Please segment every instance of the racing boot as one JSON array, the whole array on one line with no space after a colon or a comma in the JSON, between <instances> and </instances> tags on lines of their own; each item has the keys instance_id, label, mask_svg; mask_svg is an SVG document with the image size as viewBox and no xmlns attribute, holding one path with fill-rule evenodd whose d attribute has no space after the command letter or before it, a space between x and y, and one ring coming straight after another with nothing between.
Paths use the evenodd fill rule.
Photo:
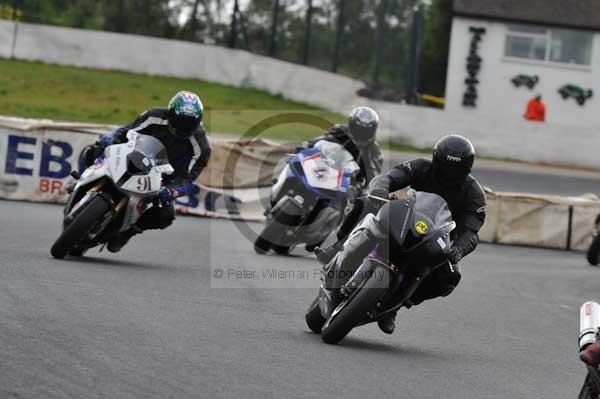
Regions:
<instances>
[{"instance_id":1,"label":"racing boot","mask_svg":"<svg viewBox=\"0 0 600 399\"><path fill-rule=\"evenodd\" d=\"M580 354L580 359L585 363L591 366L596 367L600 364L600 341L596 340L595 342L591 344L584 350Z\"/></svg>"},{"instance_id":2,"label":"racing boot","mask_svg":"<svg viewBox=\"0 0 600 399\"><path fill-rule=\"evenodd\" d=\"M377 321L377 323L379 327L383 332L387 334L391 334L393 333L395 328L395 324L396 312L395 312L381 319Z\"/></svg>"},{"instance_id":3,"label":"racing boot","mask_svg":"<svg viewBox=\"0 0 600 399\"><path fill-rule=\"evenodd\" d=\"M133 236L142 232L140 228L134 225L129 229L118 233L108 241L107 246L108 251L114 253L119 252L128 242Z\"/></svg>"},{"instance_id":4,"label":"racing boot","mask_svg":"<svg viewBox=\"0 0 600 399\"><path fill-rule=\"evenodd\" d=\"M337 241L332 245L324 249L318 246L313 250L316 256L318 261L324 266L328 264L343 247L343 241Z\"/></svg>"}]
</instances>

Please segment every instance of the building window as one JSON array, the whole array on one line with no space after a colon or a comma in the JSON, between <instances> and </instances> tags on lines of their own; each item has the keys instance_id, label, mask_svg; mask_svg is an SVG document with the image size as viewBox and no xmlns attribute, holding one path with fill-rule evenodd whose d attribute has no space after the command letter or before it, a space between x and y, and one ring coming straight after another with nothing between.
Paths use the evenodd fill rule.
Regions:
<instances>
[{"instance_id":1,"label":"building window","mask_svg":"<svg viewBox=\"0 0 600 399\"><path fill-rule=\"evenodd\" d=\"M506 39L505 56L551 62L581 65L590 65L593 34L588 32L561 29L547 28L538 26L526 25L509 25Z\"/></svg>"}]
</instances>

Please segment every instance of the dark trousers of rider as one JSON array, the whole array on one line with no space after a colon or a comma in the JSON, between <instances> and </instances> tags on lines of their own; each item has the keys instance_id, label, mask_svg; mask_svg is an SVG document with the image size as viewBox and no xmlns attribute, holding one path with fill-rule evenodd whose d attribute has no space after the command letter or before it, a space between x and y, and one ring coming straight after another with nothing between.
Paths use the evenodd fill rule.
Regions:
<instances>
[{"instance_id":1,"label":"dark trousers of rider","mask_svg":"<svg viewBox=\"0 0 600 399\"><path fill-rule=\"evenodd\" d=\"M446 264L436 269L423 280L417 289L410 298L412 303L416 305L426 300L432 299L440 296L444 297L450 294L457 286L461 278L461 275L457 264L453 266ZM363 219L366 214L377 211L371 207L365 197L359 197L347 205L344 214L344 218L337 232L337 237L339 241L343 242L352 231L355 226Z\"/></svg>"},{"instance_id":2,"label":"dark trousers of rider","mask_svg":"<svg viewBox=\"0 0 600 399\"><path fill-rule=\"evenodd\" d=\"M371 207L367 205L367 201L365 197L358 197L353 201L348 203L344 211L344 215L343 220L337 231L337 237L339 241L344 241L354 228L367 214L375 211L375 209L370 209Z\"/></svg>"},{"instance_id":3,"label":"dark trousers of rider","mask_svg":"<svg viewBox=\"0 0 600 399\"><path fill-rule=\"evenodd\" d=\"M156 204L142 215L135 225L142 230L159 229L164 229L171 225L175 217L175 211L173 203L163 203Z\"/></svg>"},{"instance_id":4,"label":"dark trousers of rider","mask_svg":"<svg viewBox=\"0 0 600 399\"><path fill-rule=\"evenodd\" d=\"M431 273L425 277L417 289L410 298L413 305L417 305L423 302L423 301L435 298L448 296L457 286L461 280L461 276L458 265L449 266L451 265L447 263L437 268Z\"/></svg>"}]
</instances>

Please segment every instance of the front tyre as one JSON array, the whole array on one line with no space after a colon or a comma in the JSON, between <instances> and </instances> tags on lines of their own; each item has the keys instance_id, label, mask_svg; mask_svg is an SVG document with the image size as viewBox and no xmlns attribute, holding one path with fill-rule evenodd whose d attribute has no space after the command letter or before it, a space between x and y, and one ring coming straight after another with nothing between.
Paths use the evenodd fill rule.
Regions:
<instances>
[{"instance_id":1,"label":"front tyre","mask_svg":"<svg viewBox=\"0 0 600 399\"><path fill-rule=\"evenodd\" d=\"M87 236L101 218L110 208L109 202L99 195L92 198L67 226L53 245L51 249L52 256L56 258L61 259L65 257L81 239Z\"/></svg>"},{"instance_id":2,"label":"front tyre","mask_svg":"<svg viewBox=\"0 0 600 399\"><path fill-rule=\"evenodd\" d=\"M326 321L326 319L322 316L319 304L319 297L318 295L311 304L308 309L305 315L305 319L308 327L315 333L320 334L323 326Z\"/></svg>"},{"instance_id":3,"label":"front tyre","mask_svg":"<svg viewBox=\"0 0 600 399\"><path fill-rule=\"evenodd\" d=\"M271 245L267 240L263 238L261 233L256 239L254 243L254 249L256 253L262 255L267 253L271 247Z\"/></svg>"},{"instance_id":4,"label":"front tyre","mask_svg":"<svg viewBox=\"0 0 600 399\"><path fill-rule=\"evenodd\" d=\"M378 301L385 292L381 285L381 281L376 277L376 273L372 273L371 275L338 313L334 317L329 323L325 325L321 332L321 336L323 341L329 344L335 344L342 340L353 328L367 317L367 312L375 309Z\"/></svg>"},{"instance_id":5,"label":"front tyre","mask_svg":"<svg viewBox=\"0 0 600 399\"><path fill-rule=\"evenodd\" d=\"M287 206L293 206L288 202L278 211L271 215L265 223L265 227L256 239L254 243L254 249L257 254L266 254L271 249L272 249L279 254L285 255L289 252L290 248L289 246L282 245L282 237L286 237L289 227L295 225L296 220L296 216L287 212L286 211Z\"/></svg>"},{"instance_id":6,"label":"front tyre","mask_svg":"<svg viewBox=\"0 0 600 399\"><path fill-rule=\"evenodd\" d=\"M597 266L599 262L600 244L600 233L597 233L594 237L592 242L587 252L587 259L590 265Z\"/></svg>"}]
</instances>

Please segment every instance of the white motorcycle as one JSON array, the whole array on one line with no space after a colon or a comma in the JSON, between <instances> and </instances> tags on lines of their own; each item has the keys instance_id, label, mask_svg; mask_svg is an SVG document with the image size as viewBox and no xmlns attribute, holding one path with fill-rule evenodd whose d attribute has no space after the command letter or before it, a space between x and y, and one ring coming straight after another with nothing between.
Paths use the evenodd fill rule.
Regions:
<instances>
[{"instance_id":1,"label":"white motorcycle","mask_svg":"<svg viewBox=\"0 0 600 399\"><path fill-rule=\"evenodd\" d=\"M593 344L599 338L600 328L600 304L593 302L585 302L580 309L580 327L579 342L580 352L584 351L588 346ZM578 397L580 399L597 399L600 395L600 370L596 367L586 365L588 372L585 380Z\"/></svg>"},{"instance_id":2,"label":"white motorcycle","mask_svg":"<svg viewBox=\"0 0 600 399\"><path fill-rule=\"evenodd\" d=\"M104 150L104 158L100 158L80 175L75 170L71 174L78 182L69 189L71 193L64 210L63 231L51 248L51 254L56 258L61 259L68 255L81 256L90 248L104 244L117 233L129 229L145 211L156 205L157 196L162 186L163 175L170 175L175 171L168 161L166 149L159 140L151 136L140 134L134 131L128 131L126 143L111 145Z\"/></svg>"}]
</instances>

